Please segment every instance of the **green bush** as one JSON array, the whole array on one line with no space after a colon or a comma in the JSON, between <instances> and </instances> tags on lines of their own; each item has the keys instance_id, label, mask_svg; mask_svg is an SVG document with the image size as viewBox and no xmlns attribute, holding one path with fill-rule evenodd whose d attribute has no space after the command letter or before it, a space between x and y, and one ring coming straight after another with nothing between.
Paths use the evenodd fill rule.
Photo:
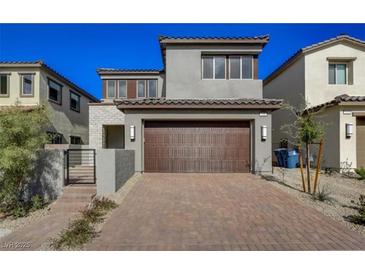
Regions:
<instances>
[{"instance_id":1,"label":"green bush","mask_svg":"<svg viewBox=\"0 0 365 274\"><path fill-rule=\"evenodd\" d=\"M11 211L11 215L16 218L24 217L26 216L28 211L26 207L24 205L20 204L18 204L18 205L14 207Z\"/></svg>"},{"instance_id":2,"label":"green bush","mask_svg":"<svg viewBox=\"0 0 365 274\"><path fill-rule=\"evenodd\" d=\"M365 180L365 169L364 167L360 167L362 168L355 169L356 174L357 174L359 175L361 180Z\"/></svg>"},{"instance_id":3,"label":"green bush","mask_svg":"<svg viewBox=\"0 0 365 274\"><path fill-rule=\"evenodd\" d=\"M29 111L16 106L0 111L0 211L9 214L13 213L14 217L23 215L23 211L27 209L25 202L23 200L25 187L28 182L26 179L31 173L35 157L36 151L42 148L47 141L48 138L45 131L48 121L45 109L41 107L37 107Z\"/></svg>"},{"instance_id":4,"label":"green bush","mask_svg":"<svg viewBox=\"0 0 365 274\"><path fill-rule=\"evenodd\" d=\"M93 208L95 208L99 210L106 211L113 209L117 207L117 205L114 201L109 199L105 197L101 197L103 198L95 198L93 202Z\"/></svg>"},{"instance_id":5,"label":"green bush","mask_svg":"<svg viewBox=\"0 0 365 274\"><path fill-rule=\"evenodd\" d=\"M31 208L33 211L38 210L43 208L45 204L44 200L40 195L36 195L31 198Z\"/></svg>"}]
</instances>

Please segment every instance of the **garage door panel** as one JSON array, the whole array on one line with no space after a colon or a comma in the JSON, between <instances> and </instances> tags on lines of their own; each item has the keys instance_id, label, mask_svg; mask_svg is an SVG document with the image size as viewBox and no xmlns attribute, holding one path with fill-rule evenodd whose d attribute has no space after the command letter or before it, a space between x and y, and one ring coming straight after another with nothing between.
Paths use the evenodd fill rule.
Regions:
<instances>
[{"instance_id":1,"label":"garage door panel","mask_svg":"<svg viewBox=\"0 0 365 274\"><path fill-rule=\"evenodd\" d=\"M357 167L359 168L361 167L365 167L365 118L363 117L358 117L357 120L356 136L357 148Z\"/></svg>"},{"instance_id":2,"label":"garage door panel","mask_svg":"<svg viewBox=\"0 0 365 274\"><path fill-rule=\"evenodd\" d=\"M144 170L148 172L249 172L249 159L250 141L249 122L237 122L183 121L165 122L145 121L145 142L144 146L145 164Z\"/></svg>"}]
</instances>

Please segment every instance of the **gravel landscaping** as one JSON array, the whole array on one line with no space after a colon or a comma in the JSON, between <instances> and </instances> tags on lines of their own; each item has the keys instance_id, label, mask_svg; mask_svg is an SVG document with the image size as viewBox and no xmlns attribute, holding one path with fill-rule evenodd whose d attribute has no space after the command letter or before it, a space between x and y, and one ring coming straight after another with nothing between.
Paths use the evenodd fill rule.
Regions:
<instances>
[{"instance_id":1,"label":"gravel landscaping","mask_svg":"<svg viewBox=\"0 0 365 274\"><path fill-rule=\"evenodd\" d=\"M27 216L18 218L9 217L5 218L0 218L0 231L3 231L7 233L0 233L0 238L25 226L46 216L50 214L50 205L49 205L45 207L45 208L37 210L33 212L30 212Z\"/></svg>"},{"instance_id":2,"label":"gravel landscaping","mask_svg":"<svg viewBox=\"0 0 365 274\"><path fill-rule=\"evenodd\" d=\"M330 194L330 196L334 200L324 202L313 200L312 196L303 192L302 191L302 181L299 169L286 169L275 167L273 174L265 175L261 176L271 184L277 187L296 198L301 202L319 211L335 220L340 222L352 230L359 232L365 237L365 226L357 225L349 222L344 219L345 216L356 214L359 213L354 209L350 207L354 205L351 201L359 202L358 201L360 194L365 195L365 181L360 180L336 173L330 175L322 173L319 178L319 189L325 188ZM314 178L314 169L312 172L312 178Z\"/></svg>"}]
</instances>

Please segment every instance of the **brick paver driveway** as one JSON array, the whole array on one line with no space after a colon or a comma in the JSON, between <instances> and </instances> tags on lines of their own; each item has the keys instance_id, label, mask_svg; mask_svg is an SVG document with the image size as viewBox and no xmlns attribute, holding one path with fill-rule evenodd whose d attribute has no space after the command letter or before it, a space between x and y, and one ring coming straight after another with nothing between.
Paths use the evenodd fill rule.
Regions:
<instances>
[{"instance_id":1,"label":"brick paver driveway","mask_svg":"<svg viewBox=\"0 0 365 274\"><path fill-rule=\"evenodd\" d=\"M250 174L144 174L104 226L101 234L87 248L91 250L354 250L365 249L365 242L363 237L320 213L301 204L287 194L267 183L258 177Z\"/></svg>"}]
</instances>

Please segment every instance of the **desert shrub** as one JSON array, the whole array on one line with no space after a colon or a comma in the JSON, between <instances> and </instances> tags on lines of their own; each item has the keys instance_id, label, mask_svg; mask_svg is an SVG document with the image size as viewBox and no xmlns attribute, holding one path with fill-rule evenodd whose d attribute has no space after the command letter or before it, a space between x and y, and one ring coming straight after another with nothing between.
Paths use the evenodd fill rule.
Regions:
<instances>
[{"instance_id":1,"label":"desert shrub","mask_svg":"<svg viewBox=\"0 0 365 274\"><path fill-rule=\"evenodd\" d=\"M11 213L15 213L14 217L22 215L23 210L28 209L23 200L25 188L28 182L27 179L32 169L36 152L47 143L47 136L44 129L48 122L46 112L43 108L39 107L27 111L19 107L14 106L0 112L0 211L7 214Z\"/></svg>"},{"instance_id":2,"label":"desert shrub","mask_svg":"<svg viewBox=\"0 0 365 274\"><path fill-rule=\"evenodd\" d=\"M80 218L70 223L67 229L64 230L60 233L59 238L51 240L51 247L57 250L62 250L67 249L78 248L90 241L94 237L96 233L93 225L102 222L107 212L118 206L115 202L107 198L96 198L92 201L91 206L87 209L81 212L82 214Z\"/></svg>"},{"instance_id":3,"label":"desert shrub","mask_svg":"<svg viewBox=\"0 0 365 274\"><path fill-rule=\"evenodd\" d=\"M312 195L312 198L317 201L324 202L333 202L334 200L334 198L330 195L332 194L327 188L323 187L316 192L316 193Z\"/></svg>"},{"instance_id":4,"label":"desert shrub","mask_svg":"<svg viewBox=\"0 0 365 274\"><path fill-rule=\"evenodd\" d=\"M27 215L28 210L26 206L20 203L17 204L17 205L13 207L11 211L11 215L15 218L18 218L23 217Z\"/></svg>"},{"instance_id":5,"label":"desert shrub","mask_svg":"<svg viewBox=\"0 0 365 274\"><path fill-rule=\"evenodd\" d=\"M103 198L95 198L93 202L93 207L99 210L106 211L113 209L117 207L117 204L112 200L105 197L101 197Z\"/></svg>"},{"instance_id":6,"label":"desert shrub","mask_svg":"<svg viewBox=\"0 0 365 274\"><path fill-rule=\"evenodd\" d=\"M361 225L365 225L365 195L360 195L359 200L356 204L356 206L355 208L357 209L358 213L357 215L350 215L345 217L345 219L353 223ZM352 202L354 203L353 200Z\"/></svg>"},{"instance_id":7,"label":"desert shrub","mask_svg":"<svg viewBox=\"0 0 365 274\"><path fill-rule=\"evenodd\" d=\"M36 195L31 198L31 209L34 210L38 210L43 208L45 204L44 200L40 195Z\"/></svg>"},{"instance_id":8,"label":"desert shrub","mask_svg":"<svg viewBox=\"0 0 365 274\"><path fill-rule=\"evenodd\" d=\"M357 176L358 174L361 180L365 180L365 169L364 167L360 167L362 168L355 169L355 174L356 172Z\"/></svg>"},{"instance_id":9,"label":"desert shrub","mask_svg":"<svg viewBox=\"0 0 365 274\"><path fill-rule=\"evenodd\" d=\"M95 233L94 229L90 222L86 219L77 219L71 223L67 229L61 232L59 239L52 240L51 245L54 249L58 250L70 248L75 248L83 245L87 243L92 238Z\"/></svg>"}]
</instances>

